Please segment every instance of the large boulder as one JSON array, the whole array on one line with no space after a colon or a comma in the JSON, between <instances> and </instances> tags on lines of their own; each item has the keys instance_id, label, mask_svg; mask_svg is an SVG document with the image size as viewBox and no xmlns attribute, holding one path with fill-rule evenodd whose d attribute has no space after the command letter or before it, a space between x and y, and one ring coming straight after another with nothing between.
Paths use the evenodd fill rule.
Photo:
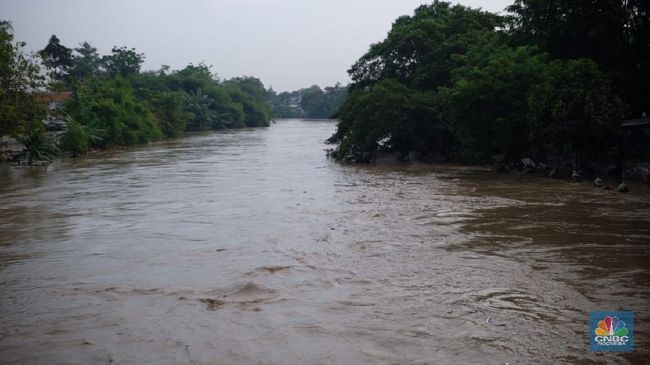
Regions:
<instances>
[{"instance_id":1,"label":"large boulder","mask_svg":"<svg viewBox=\"0 0 650 365\"><path fill-rule=\"evenodd\" d=\"M530 158L522 158L521 161L523 168L527 168L534 169L536 168L536 165L534 161Z\"/></svg>"},{"instance_id":2,"label":"large boulder","mask_svg":"<svg viewBox=\"0 0 650 365\"><path fill-rule=\"evenodd\" d=\"M66 130L67 126L66 122L64 120L60 119L47 119L43 121L43 123L46 130L46 131L51 132L62 132Z\"/></svg>"},{"instance_id":3,"label":"large boulder","mask_svg":"<svg viewBox=\"0 0 650 365\"><path fill-rule=\"evenodd\" d=\"M573 170L571 175L570 180L572 182L581 182L582 180L582 172L577 170Z\"/></svg>"},{"instance_id":4,"label":"large boulder","mask_svg":"<svg viewBox=\"0 0 650 365\"><path fill-rule=\"evenodd\" d=\"M530 158L526 157L521 159L521 170L526 173L533 173L535 172L537 168L537 164Z\"/></svg>"},{"instance_id":5,"label":"large boulder","mask_svg":"<svg viewBox=\"0 0 650 365\"><path fill-rule=\"evenodd\" d=\"M24 149L24 145L19 142L14 138L7 136L0 136L0 161L7 160L11 160L22 153Z\"/></svg>"},{"instance_id":6,"label":"large boulder","mask_svg":"<svg viewBox=\"0 0 650 365\"><path fill-rule=\"evenodd\" d=\"M603 187L604 185L603 181L600 177L596 177L596 178L593 183L594 186L599 187Z\"/></svg>"},{"instance_id":7,"label":"large boulder","mask_svg":"<svg viewBox=\"0 0 650 365\"><path fill-rule=\"evenodd\" d=\"M625 174L626 179L648 183L650 179L650 165L644 164L639 164L626 169Z\"/></svg>"}]
</instances>

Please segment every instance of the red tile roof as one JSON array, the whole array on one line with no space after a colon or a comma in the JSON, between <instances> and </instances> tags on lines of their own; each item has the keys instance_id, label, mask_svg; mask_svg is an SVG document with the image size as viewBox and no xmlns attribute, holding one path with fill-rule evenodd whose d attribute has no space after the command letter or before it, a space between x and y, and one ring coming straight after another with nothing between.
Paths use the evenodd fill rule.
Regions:
<instances>
[{"instance_id":1,"label":"red tile roof","mask_svg":"<svg viewBox=\"0 0 650 365\"><path fill-rule=\"evenodd\" d=\"M49 92L36 95L36 101L40 103L60 102L64 102L66 99L72 95L72 92L64 91L60 92Z\"/></svg>"}]
</instances>

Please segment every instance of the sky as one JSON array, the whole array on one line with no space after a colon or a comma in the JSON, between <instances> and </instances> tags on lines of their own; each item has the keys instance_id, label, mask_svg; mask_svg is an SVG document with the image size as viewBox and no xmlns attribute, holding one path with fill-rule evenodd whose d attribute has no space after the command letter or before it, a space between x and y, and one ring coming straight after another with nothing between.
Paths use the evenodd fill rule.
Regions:
<instances>
[{"instance_id":1,"label":"sky","mask_svg":"<svg viewBox=\"0 0 650 365\"><path fill-rule=\"evenodd\" d=\"M212 71L222 79L245 75L259 77L267 87L271 86L277 91L291 91L316 84L322 87L349 82L347 71L354 62L366 52L371 44L383 40L395 19L402 15L409 15L426 0L103 0L0 0L0 19L12 21L16 41L27 41L26 51L35 51L43 48L52 34L56 34L65 46L72 48L87 40L103 54L108 54L113 46L126 46L146 55L143 70L157 70L164 64L176 69L201 62L212 66ZM514 0L459 0L464 5L496 12L501 11Z\"/></svg>"}]
</instances>

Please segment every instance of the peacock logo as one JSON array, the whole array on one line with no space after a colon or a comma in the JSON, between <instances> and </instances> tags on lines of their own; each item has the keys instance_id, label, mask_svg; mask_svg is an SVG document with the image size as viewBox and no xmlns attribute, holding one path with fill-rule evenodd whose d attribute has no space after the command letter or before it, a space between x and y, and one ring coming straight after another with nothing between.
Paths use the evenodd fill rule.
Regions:
<instances>
[{"instance_id":1,"label":"peacock logo","mask_svg":"<svg viewBox=\"0 0 650 365\"><path fill-rule=\"evenodd\" d=\"M617 317L606 316L604 319L598 322L598 326L595 330L595 336L616 336L620 337L628 335L628 330L624 321L621 320Z\"/></svg>"},{"instance_id":2,"label":"peacock logo","mask_svg":"<svg viewBox=\"0 0 650 365\"><path fill-rule=\"evenodd\" d=\"M599 311L595 312L591 312L589 317L590 329L590 351L600 352L604 351L609 352L613 351L620 352L632 351L634 341L633 328L634 324L632 312L620 311Z\"/></svg>"}]
</instances>

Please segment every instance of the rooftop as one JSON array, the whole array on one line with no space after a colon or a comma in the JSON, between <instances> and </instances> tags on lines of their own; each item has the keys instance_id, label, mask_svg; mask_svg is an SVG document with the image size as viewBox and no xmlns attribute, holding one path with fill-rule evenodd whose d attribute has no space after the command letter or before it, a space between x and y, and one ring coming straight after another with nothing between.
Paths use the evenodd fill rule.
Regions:
<instances>
[{"instance_id":1,"label":"rooftop","mask_svg":"<svg viewBox=\"0 0 650 365\"><path fill-rule=\"evenodd\" d=\"M60 102L64 102L66 99L72 95L72 92L66 91L58 91L54 92L49 92L43 93L36 95L36 101L40 103Z\"/></svg>"}]
</instances>

